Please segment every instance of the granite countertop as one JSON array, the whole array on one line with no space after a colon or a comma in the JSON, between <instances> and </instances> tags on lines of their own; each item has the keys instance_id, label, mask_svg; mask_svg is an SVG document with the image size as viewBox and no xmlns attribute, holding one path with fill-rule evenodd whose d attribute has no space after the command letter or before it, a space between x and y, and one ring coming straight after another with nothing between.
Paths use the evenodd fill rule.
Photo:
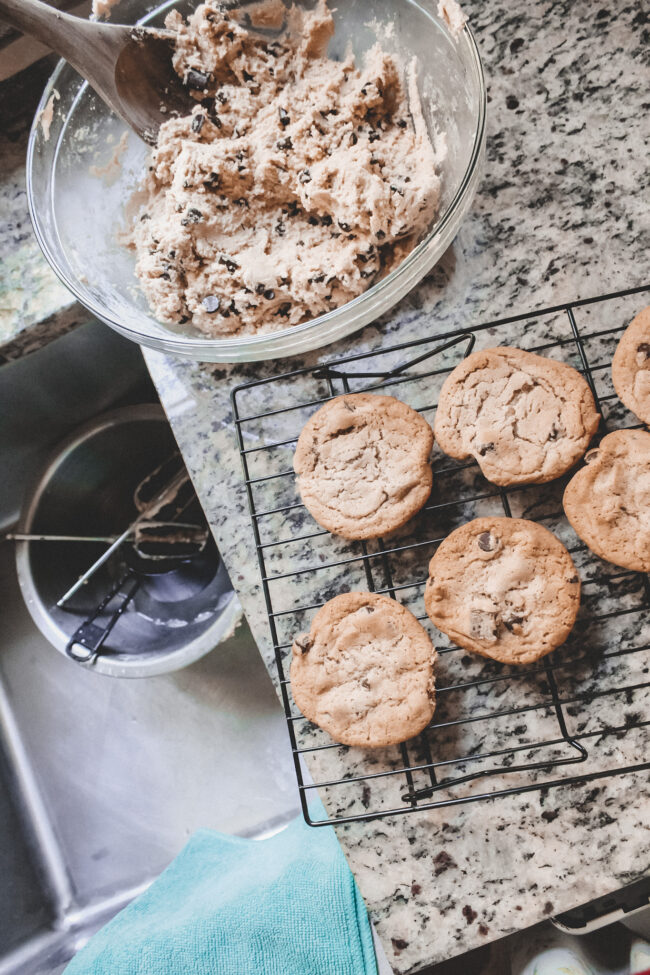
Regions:
<instances>
[{"instance_id":1,"label":"granite countertop","mask_svg":"<svg viewBox=\"0 0 650 975\"><path fill-rule=\"evenodd\" d=\"M650 282L646 141L648 133L642 58L647 33L640 3L600 9L588 2L466 3L484 62L489 90L487 154L483 179L471 212L441 263L397 308L353 338L299 360L237 368L188 363L148 351L145 356L266 664L277 679L233 425L229 391L239 383L322 360L598 294ZM392 966L403 973L452 956L626 884L650 870L647 774L642 774L491 801L336 827ZM357 773L364 760L349 752L338 772ZM245 405L265 409L263 389ZM626 316L635 308L629 299L612 314ZM337 808L333 790L321 790L330 809ZM499 341L522 339L517 330L499 335ZM296 605L304 591L283 595ZM610 762L623 760L618 750L609 749ZM637 737L632 762L646 742Z\"/></svg>"},{"instance_id":2,"label":"granite countertop","mask_svg":"<svg viewBox=\"0 0 650 975\"><path fill-rule=\"evenodd\" d=\"M471 211L442 261L398 307L354 337L299 360L233 367L184 362L147 350L146 359L265 662L277 678L231 412L230 393L234 385L288 369L589 296L650 282L646 84L648 33L641 2L610 8L581 0L540 0L536 3L468 0L465 6L482 53L489 90L487 155L484 176ZM588 784L336 827L339 837L394 969L403 974L462 952L629 883L650 870L647 775L629 775ZM85 317L47 270L26 227L23 162L26 125L17 117L3 127L1 151L10 164L0 179L0 357L16 358ZM609 762L640 760L648 741L637 735L628 741L635 754L611 744L606 751ZM364 756L332 750L332 761L350 775L363 767ZM634 299L607 307L617 326L636 309ZM526 344L544 341L557 327L553 320L542 320ZM515 328L500 332L497 341L522 341ZM306 592L290 591L281 595L295 606ZM323 789L327 808L338 809L336 795ZM265 409L265 395L259 392L258 408ZM29 272L18 275L16 261Z\"/></svg>"}]
</instances>

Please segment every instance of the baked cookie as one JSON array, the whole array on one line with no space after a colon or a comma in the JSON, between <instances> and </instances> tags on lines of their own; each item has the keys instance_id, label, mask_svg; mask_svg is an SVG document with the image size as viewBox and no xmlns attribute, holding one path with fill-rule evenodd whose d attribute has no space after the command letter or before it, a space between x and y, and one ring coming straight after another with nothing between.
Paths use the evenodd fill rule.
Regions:
<instances>
[{"instance_id":1,"label":"baked cookie","mask_svg":"<svg viewBox=\"0 0 650 975\"><path fill-rule=\"evenodd\" d=\"M564 363L511 347L498 347L474 352L462 361L447 378L441 390L434 427L437 443L446 454L459 459L475 458L486 478L498 485L542 483L560 476L581 458L598 427L599 417L588 384L576 370Z\"/></svg>"},{"instance_id":2,"label":"baked cookie","mask_svg":"<svg viewBox=\"0 0 650 975\"><path fill-rule=\"evenodd\" d=\"M612 377L615 390L622 402L644 423L650 424L650 305L634 318L619 341L612 363Z\"/></svg>"},{"instance_id":3,"label":"baked cookie","mask_svg":"<svg viewBox=\"0 0 650 975\"><path fill-rule=\"evenodd\" d=\"M327 402L309 420L300 434L294 458L298 487L304 504L318 523L331 532L348 539L363 539L379 537L405 524L428 500L432 482L430 460L433 438L431 427L416 411L393 397L361 393L340 396Z\"/></svg>"},{"instance_id":4,"label":"baked cookie","mask_svg":"<svg viewBox=\"0 0 650 975\"><path fill-rule=\"evenodd\" d=\"M574 530L593 552L618 566L644 572L650 572L650 433L642 430L621 430L606 435L597 449L589 451L586 457L586 466L577 472L566 487L563 500L564 510Z\"/></svg>"},{"instance_id":5,"label":"baked cookie","mask_svg":"<svg viewBox=\"0 0 650 975\"><path fill-rule=\"evenodd\" d=\"M336 597L325 604L314 617L309 634L301 634L293 641L290 677L294 700L305 717L328 732L335 741L349 745L368 747L382 747L404 741L420 733L432 719L435 706L434 660L436 655L429 636L408 609L386 596L361 592L350 592Z\"/></svg>"},{"instance_id":6,"label":"baked cookie","mask_svg":"<svg viewBox=\"0 0 650 975\"><path fill-rule=\"evenodd\" d=\"M425 594L426 611L434 624L460 646L506 664L528 664L546 655L566 640L574 624L580 603L580 580L568 551L549 530L529 520L496 517L476 519L459 527L442 542L430 562Z\"/></svg>"}]
</instances>

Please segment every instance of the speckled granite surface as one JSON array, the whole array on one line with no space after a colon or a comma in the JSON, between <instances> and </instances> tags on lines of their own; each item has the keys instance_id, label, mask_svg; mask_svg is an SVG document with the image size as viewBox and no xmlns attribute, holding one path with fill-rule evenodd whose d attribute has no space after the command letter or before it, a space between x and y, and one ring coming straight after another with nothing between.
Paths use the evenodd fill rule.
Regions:
<instances>
[{"instance_id":1,"label":"speckled granite surface","mask_svg":"<svg viewBox=\"0 0 650 975\"><path fill-rule=\"evenodd\" d=\"M0 362L17 359L89 319L89 315L60 282L43 257L31 226L27 201L25 167L28 137L32 119L42 91L56 60L52 57L0 85Z\"/></svg>"},{"instance_id":2,"label":"speckled granite surface","mask_svg":"<svg viewBox=\"0 0 650 975\"><path fill-rule=\"evenodd\" d=\"M489 86L488 144L484 178L471 213L443 261L397 309L350 340L300 361L298 365L486 321L496 317L646 283L650 279L648 206L647 99L647 32L641 3L609 8L588 2L486 3L467 3L485 65ZM341 827L338 832L395 971L408 973L623 885L650 870L649 778L642 774L573 787ZM149 352L147 360L264 657L275 675L229 400L232 386L279 369L257 365L229 368L180 362ZM587 332L622 324L639 303L638 297L583 313L579 323ZM639 731L624 741L607 741L599 759L610 766L647 756L647 738ZM580 680L630 682L647 668L647 658L618 665L604 659ZM498 341L517 341L530 347L560 333L567 323L543 320L523 339L515 327L498 335ZM353 774L363 767L362 755L332 749L321 769ZM291 610L311 591L278 581L273 604ZM599 587L598 568L585 559L580 568L594 583L590 599L598 605L612 596ZM635 617L632 625L609 634L614 646L636 636L649 620ZM608 708L607 719L626 721L639 700L629 697ZM317 541L299 544L293 556L311 558ZM525 719L529 735L540 733L543 714ZM306 515L284 524L285 534L300 533ZM599 362L612 353L606 341L593 340ZM290 468L291 449L273 459L277 470ZM603 720L603 706L593 705L581 721ZM282 548L270 566L279 572L287 552ZM350 798L351 808L362 808L367 795ZM314 394L297 382L290 393ZM259 393L253 409L264 409L264 397ZM634 606L634 584L624 596ZM518 691L510 687L505 699L514 701ZM341 802L330 789L330 808ZM616 410L611 424L626 422ZM521 498L522 511L536 502ZM252 430L249 445L260 443ZM519 692L529 701L529 686Z\"/></svg>"},{"instance_id":3,"label":"speckled granite surface","mask_svg":"<svg viewBox=\"0 0 650 975\"><path fill-rule=\"evenodd\" d=\"M647 122L648 33L641 2L612 8L583 0L533 3L467 2L486 69L490 98L485 175L472 210L444 260L399 307L355 337L285 368L482 322L496 317L650 281ZM461 952L622 885L650 870L648 776L636 776L343 827L338 833L394 968L403 973ZM146 357L265 660L275 672L231 415L230 392L234 385L279 369L257 365L236 369L184 363L149 352ZM26 213L21 171L21 131L4 128L3 159L9 159L0 190L0 247L6 291L0 301L5 338L0 337L0 353L20 354L52 329L37 332L45 315L57 328L70 304L39 258L35 241L22 222ZM627 627L610 632L610 647L642 636L649 622L634 614L638 594L633 583L622 593L607 591L595 563L585 558L579 565L597 605L622 596L632 611ZM592 672L587 665L570 677L588 688L613 679L626 685L647 668L647 654L619 664L601 654ZM578 324L588 332L625 323L640 299L629 299L580 314ZM638 732L624 740L605 738L602 756L607 765L643 760L648 741ZM598 703L575 721L623 723L648 702L627 694L606 712ZM544 318L523 337L513 328L495 338L531 346L562 335L567 322ZM366 802L390 802L404 786L374 787L371 795L326 796L331 808L363 809ZM353 773L367 767L364 756L334 749L315 772ZM278 607L291 609L305 600L305 589L277 583ZM545 712L534 712L515 733L529 739L544 731ZM593 354L600 363L611 353L611 340L594 340ZM444 655L443 683L455 681L455 654ZM290 448L272 459L283 469L290 467ZM292 532L307 523L299 516L282 527ZM527 701L541 689L527 684L521 695ZM454 749L453 738L438 738L439 749ZM525 512L537 503L522 495L518 500ZM440 704L439 716L450 716L455 704ZM286 554L279 552L271 566L279 572ZM625 423L625 416L615 410L611 424ZM509 687L505 699L516 703L517 689ZM420 392L416 383L410 391L416 406ZM24 282L42 281L33 294ZM312 395L297 383L291 393ZM463 707L473 709L478 702L466 697ZM318 733L301 727L305 740Z\"/></svg>"}]
</instances>

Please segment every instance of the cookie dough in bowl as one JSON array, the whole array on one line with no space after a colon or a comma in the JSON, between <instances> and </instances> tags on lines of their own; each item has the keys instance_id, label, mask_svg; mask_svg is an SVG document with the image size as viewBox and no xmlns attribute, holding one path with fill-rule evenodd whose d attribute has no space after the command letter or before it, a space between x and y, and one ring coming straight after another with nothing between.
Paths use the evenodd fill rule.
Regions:
<instances>
[{"instance_id":1,"label":"cookie dough in bowl","mask_svg":"<svg viewBox=\"0 0 650 975\"><path fill-rule=\"evenodd\" d=\"M32 131L28 161L28 194L39 243L64 284L101 320L141 344L202 361L230 362L273 359L325 346L382 315L417 283L449 246L476 190L485 132L485 89L476 46L468 26L453 32L433 0L424 5L413 0L358 0L326 10L312 0L226 5L230 24L210 22L210 30L225 38L216 66L201 45L197 61L188 19L196 15L198 4L180 0L172 5L181 20L178 65L196 99L188 120L171 120L155 158L135 134L129 133L67 64L60 64L50 82L41 109L58 92L48 139L39 124ZM120 0L119 19L162 27L172 3L146 14L144 0ZM111 184L99 175L126 133L126 146ZM317 85L309 77L316 58L321 59ZM129 234L132 248L120 244L120 230ZM435 156L433 170L427 164L427 141ZM392 91L393 70L398 74L400 90ZM318 86L327 76L332 89ZM325 54L317 53L330 35Z\"/></svg>"},{"instance_id":2,"label":"cookie dough in bowl","mask_svg":"<svg viewBox=\"0 0 650 975\"><path fill-rule=\"evenodd\" d=\"M359 296L369 285L398 265L433 221L440 195L439 163L424 120L412 62L405 66L375 43L358 67L351 52L340 62L326 56L335 25L324 0L311 10L267 0L252 10L251 22L286 26L275 40L241 24L242 16L213 2L200 5L186 23L175 10L165 22L178 36L174 66L198 101L191 115L163 123L144 188L144 200L135 215L131 240L137 254L136 272L156 317L173 326L188 323L211 336L273 331L313 318Z\"/></svg>"}]
</instances>

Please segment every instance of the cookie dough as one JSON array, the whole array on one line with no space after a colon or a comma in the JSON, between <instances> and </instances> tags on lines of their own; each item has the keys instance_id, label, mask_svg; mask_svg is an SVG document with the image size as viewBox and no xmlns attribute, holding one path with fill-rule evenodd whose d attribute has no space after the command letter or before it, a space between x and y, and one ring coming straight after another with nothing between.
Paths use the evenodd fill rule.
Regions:
<instances>
[{"instance_id":1,"label":"cookie dough","mask_svg":"<svg viewBox=\"0 0 650 975\"><path fill-rule=\"evenodd\" d=\"M597 449L589 451L585 458L587 465L577 472L566 487L563 500L565 513L575 531L594 553L618 566L644 572L650 572L650 433L640 430L620 430L605 436Z\"/></svg>"},{"instance_id":2,"label":"cookie dough","mask_svg":"<svg viewBox=\"0 0 650 975\"><path fill-rule=\"evenodd\" d=\"M370 394L351 394L331 399L311 417L301 432L294 457L299 492L305 505L317 522L331 532L348 539L365 539L379 537L405 524L428 500L432 483L432 473L429 460L433 442L433 433L429 425L415 410L393 397Z\"/></svg>"},{"instance_id":3,"label":"cookie dough","mask_svg":"<svg viewBox=\"0 0 650 975\"><path fill-rule=\"evenodd\" d=\"M618 344L612 363L612 379L617 394L624 404L644 423L650 424L650 306L642 310L629 325Z\"/></svg>"},{"instance_id":4,"label":"cookie dough","mask_svg":"<svg viewBox=\"0 0 650 975\"><path fill-rule=\"evenodd\" d=\"M542 483L558 477L574 465L583 455L598 426L600 418L587 382L578 372L567 364L515 348L503 346L474 352L462 361L447 378L441 390L434 426L436 440L444 452L458 459L475 458L486 478L497 485Z\"/></svg>"},{"instance_id":5,"label":"cookie dough","mask_svg":"<svg viewBox=\"0 0 650 975\"><path fill-rule=\"evenodd\" d=\"M253 23L265 28L265 33L243 23L242 14L209 3L199 6L186 23L174 10L165 23L178 34L174 66L198 101L189 116L171 119L162 125L129 241L137 253L136 273L154 314L170 326L188 324L213 337L280 330L320 315L353 299L401 262L431 223L440 194L439 162L429 138L416 85L414 62L406 68L375 44L358 68L351 54L336 62L325 55L335 27L324 0L308 11L272 0L253 9Z\"/></svg>"},{"instance_id":6,"label":"cookie dough","mask_svg":"<svg viewBox=\"0 0 650 975\"><path fill-rule=\"evenodd\" d=\"M382 747L401 742L420 733L430 723L435 707L434 663L436 655L429 636L412 614L402 605L386 596L369 593L352 592L337 596L322 607L313 620L309 634L301 634L293 642L290 676L293 699L305 717L327 731L338 743L365 747Z\"/></svg>"},{"instance_id":7,"label":"cookie dough","mask_svg":"<svg viewBox=\"0 0 650 975\"><path fill-rule=\"evenodd\" d=\"M574 624L580 603L580 580L570 555L558 539L544 527L528 520L495 517L476 519L456 529L441 544L429 564L429 576L425 589L425 608L432 622L458 645L486 657L508 664L528 664L546 655L566 640Z\"/></svg>"}]
</instances>

